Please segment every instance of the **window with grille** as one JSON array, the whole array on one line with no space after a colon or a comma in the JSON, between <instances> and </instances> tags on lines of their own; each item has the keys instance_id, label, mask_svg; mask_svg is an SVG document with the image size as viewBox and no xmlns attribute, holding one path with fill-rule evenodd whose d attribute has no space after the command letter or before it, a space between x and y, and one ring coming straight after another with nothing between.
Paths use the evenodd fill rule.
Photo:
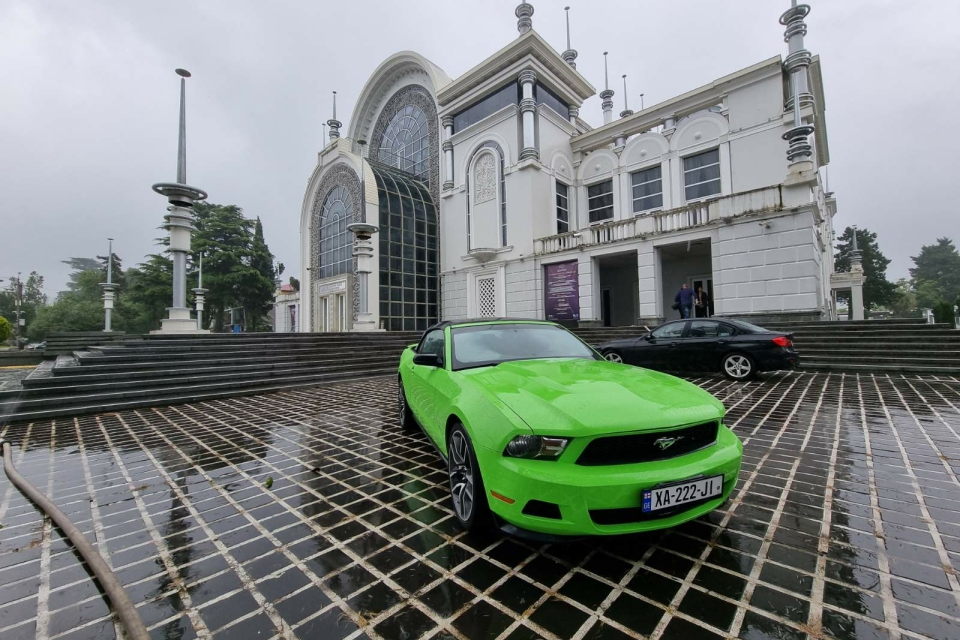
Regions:
<instances>
[{"instance_id":1,"label":"window with grille","mask_svg":"<svg viewBox=\"0 0 960 640\"><path fill-rule=\"evenodd\" d=\"M496 308L496 286L494 277L477 278L477 289L478 311L479 317L496 317L497 313Z\"/></svg>"},{"instance_id":2,"label":"window with grille","mask_svg":"<svg viewBox=\"0 0 960 640\"><path fill-rule=\"evenodd\" d=\"M556 204L557 226L557 233L565 233L569 231L569 211L568 186L557 181L556 188Z\"/></svg>"},{"instance_id":3,"label":"window with grille","mask_svg":"<svg viewBox=\"0 0 960 640\"><path fill-rule=\"evenodd\" d=\"M633 206L633 212L638 213L655 209L661 209L663 205L661 166L658 165L632 174Z\"/></svg>"},{"instance_id":4,"label":"window with grille","mask_svg":"<svg viewBox=\"0 0 960 640\"><path fill-rule=\"evenodd\" d=\"M692 156L683 159L684 171L685 199L691 201L721 193L719 154L718 148Z\"/></svg>"},{"instance_id":5,"label":"window with grille","mask_svg":"<svg viewBox=\"0 0 960 640\"><path fill-rule=\"evenodd\" d=\"M592 223L605 221L613 218L613 197L612 180L608 180L600 183L588 186L588 202L589 222Z\"/></svg>"}]
</instances>

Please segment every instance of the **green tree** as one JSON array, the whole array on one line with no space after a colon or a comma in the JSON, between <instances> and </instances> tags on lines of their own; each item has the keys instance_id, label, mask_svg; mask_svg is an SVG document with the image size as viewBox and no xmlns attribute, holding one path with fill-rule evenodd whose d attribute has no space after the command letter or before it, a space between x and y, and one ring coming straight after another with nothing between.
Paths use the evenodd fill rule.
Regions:
<instances>
[{"instance_id":1,"label":"green tree","mask_svg":"<svg viewBox=\"0 0 960 640\"><path fill-rule=\"evenodd\" d=\"M295 291L299 292L300 290L300 281L296 278L292 276L289 279L289 283L293 288Z\"/></svg>"},{"instance_id":2,"label":"green tree","mask_svg":"<svg viewBox=\"0 0 960 640\"><path fill-rule=\"evenodd\" d=\"M877 234L871 232L867 229L856 229L857 243L862 255L862 264L866 281L863 288L864 309L868 310L886 306L893 302L895 286L886 279L886 269L890 262L881 252L877 243ZM847 227L838 239L835 258L835 271L840 272L849 272L851 265L850 259L852 251L853 227Z\"/></svg>"},{"instance_id":3,"label":"green tree","mask_svg":"<svg viewBox=\"0 0 960 640\"><path fill-rule=\"evenodd\" d=\"M31 304L36 307L43 306L47 303L47 296L43 293L44 277L35 271L31 271L24 285L23 302Z\"/></svg>"},{"instance_id":4,"label":"green tree","mask_svg":"<svg viewBox=\"0 0 960 640\"><path fill-rule=\"evenodd\" d=\"M960 297L960 254L951 239L938 237L936 244L922 246L919 255L912 257L915 267L909 270L914 286L918 292L918 300L922 306L931 308L941 301L953 301Z\"/></svg>"},{"instance_id":5,"label":"green tree","mask_svg":"<svg viewBox=\"0 0 960 640\"><path fill-rule=\"evenodd\" d=\"M895 317L907 318L910 317L919 317L919 308L916 294L909 280L902 278L895 283L895 290L890 304L890 308L894 313Z\"/></svg>"},{"instance_id":6,"label":"green tree","mask_svg":"<svg viewBox=\"0 0 960 640\"><path fill-rule=\"evenodd\" d=\"M0 343L5 342L11 337L12 333L12 327L9 321L5 317L0 316Z\"/></svg>"},{"instance_id":7,"label":"green tree","mask_svg":"<svg viewBox=\"0 0 960 640\"><path fill-rule=\"evenodd\" d=\"M97 270L102 268L100 262L93 258L72 257L60 262L70 266L73 270L70 275L67 286L70 291L76 290L78 283L78 278L84 271Z\"/></svg>"},{"instance_id":8,"label":"green tree","mask_svg":"<svg viewBox=\"0 0 960 640\"><path fill-rule=\"evenodd\" d=\"M241 208L234 205L219 205L201 201L194 206L196 232L192 244L194 265L202 251L204 271L203 285L207 290L205 315L211 319L214 331L222 331L224 310L242 305L243 292L251 280L251 249L253 222L245 218Z\"/></svg>"},{"instance_id":9,"label":"green tree","mask_svg":"<svg viewBox=\"0 0 960 640\"><path fill-rule=\"evenodd\" d=\"M122 292L125 284L125 275L122 266L122 259L115 253L112 254L112 282L119 285ZM106 275L109 264L108 261L108 256L98 256L97 257L98 264L97 268L100 272L102 277L102 282L106 282Z\"/></svg>"},{"instance_id":10,"label":"green tree","mask_svg":"<svg viewBox=\"0 0 960 640\"><path fill-rule=\"evenodd\" d=\"M73 283L74 289L64 293L52 304L41 308L34 322L28 324L28 336L34 340L44 339L50 332L71 331L94 331L103 329L104 315L100 286L101 274L96 270L88 270L79 274ZM122 320L118 310L117 317L117 329L121 330Z\"/></svg>"},{"instance_id":11,"label":"green tree","mask_svg":"<svg viewBox=\"0 0 960 640\"><path fill-rule=\"evenodd\" d=\"M126 290L121 302L123 308L122 317L123 329L129 333L145 333L160 328L160 322L166 315L166 309L172 302L172 260L166 256L151 254L145 262L133 268L127 269L124 275Z\"/></svg>"},{"instance_id":12,"label":"green tree","mask_svg":"<svg viewBox=\"0 0 960 640\"><path fill-rule=\"evenodd\" d=\"M254 231L250 246L250 268L247 272L240 289L240 302L244 310L249 330L258 331L263 317L273 307L274 292L276 287L273 260L273 256L270 252L264 238L262 224L258 216L254 225Z\"/></svg>"}]
</instances>

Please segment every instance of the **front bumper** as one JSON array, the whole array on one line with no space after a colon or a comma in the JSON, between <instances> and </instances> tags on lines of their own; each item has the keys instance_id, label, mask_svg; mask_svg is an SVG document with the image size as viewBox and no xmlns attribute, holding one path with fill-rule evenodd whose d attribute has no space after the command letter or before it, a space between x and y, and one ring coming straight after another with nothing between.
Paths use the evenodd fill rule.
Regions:
<instances>
[{"instance_id":1,"label":"front bumper","mask_svg":"<svg viewBox=\"0 0 960 640\"><path fill-rule=\"evenodd\" d=\"M505 522L518 528L543 534L572 536L625 534L673 527L712 511L727 499L735 486L741 463L742 447L738 437L725 426L721 425L715 445L679 457L660 461L608 466L579 466L572 463L509 458L490 450L477 450L491 510ZM642 490L689 479L723 475L723 493L717 497L668 514L639 514ZM560 519L523 514L524 507L532 500L559 505ZM511 504L493 496L491 491L515 501ZM618 520L620 524L599 524L603 521Z\"/></svg>"}]
</instances>

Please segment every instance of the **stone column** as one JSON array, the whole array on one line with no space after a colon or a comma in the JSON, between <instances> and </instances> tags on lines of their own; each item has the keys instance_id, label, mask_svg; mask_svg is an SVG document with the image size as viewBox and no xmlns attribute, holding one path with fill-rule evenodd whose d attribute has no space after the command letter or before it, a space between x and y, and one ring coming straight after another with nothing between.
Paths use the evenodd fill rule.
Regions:
<instances>
[{"instance_id":1,"label":"stone column","mask_svg":"<svg viewBox=\"0 0 960 640\"><path fill-rule=\"evenodd\" d=\"M535 141L535 117L536 103L533 95L534 85L536 81L536 73L531 70L524 70L519 75L522 91L522 97L520 101L520 109L522 116L522 131L523 147L520 153L520 160L530 158L539 159L539 153Z\"/></svg>"},{"instance_id":2,"label":"stone column","mask_svg":"<svg viewBox=\"0 0 960 640\"><path fill-rule=\"evenodd\" d=\"M357 320L354 324L354 331L372 331L377 329L377 324L369 309L369 276L373 271L373 256L374 250L371 238L378 230L377 226L363 222L349 224L347 229L355 235L354 248L353 254L357 261L357 268L359 307Z\"/></svg>"},{"instance_id":3,"label":"stone column","mask_svg":"<svg viewBox=\"0 0 960 640\"><path fill-rule=\"evenodd\" d=\"M864 309L862 284L852 284L851 287L850 312L850 320L864 320Z\"/></svg>"},{"instance_id":4,"label":"stone column","mask_svg":"<svg viewBox=\"0 0 960 640\"><path fill-rule=\"evenodd\" d=\"M454 118L450 115L445 115L441 121L444 132L444 139L442 145L445 167L445 178L442 187L445 190L454 188L454 168L453 145L451 140L453 133Z\"/></svg>"}]
</instances>

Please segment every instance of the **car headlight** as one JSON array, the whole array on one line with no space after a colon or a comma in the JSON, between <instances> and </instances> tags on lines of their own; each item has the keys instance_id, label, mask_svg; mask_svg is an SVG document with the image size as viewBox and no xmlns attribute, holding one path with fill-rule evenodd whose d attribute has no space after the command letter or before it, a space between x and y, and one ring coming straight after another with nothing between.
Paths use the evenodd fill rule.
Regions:
<instances>
[{"instance_id":1,"label":"car headlight","mask_svg":"<svg viewBox=\"0 0 960 640\"><path fill-rule=\"evenodd\" d=\"M528 435L523 435L514 437L508 444L503 454L512 457L531 459L546 459L555 460L562 454L569 442L569 438L547 437Z\"/></svg>"}]
</instances>

